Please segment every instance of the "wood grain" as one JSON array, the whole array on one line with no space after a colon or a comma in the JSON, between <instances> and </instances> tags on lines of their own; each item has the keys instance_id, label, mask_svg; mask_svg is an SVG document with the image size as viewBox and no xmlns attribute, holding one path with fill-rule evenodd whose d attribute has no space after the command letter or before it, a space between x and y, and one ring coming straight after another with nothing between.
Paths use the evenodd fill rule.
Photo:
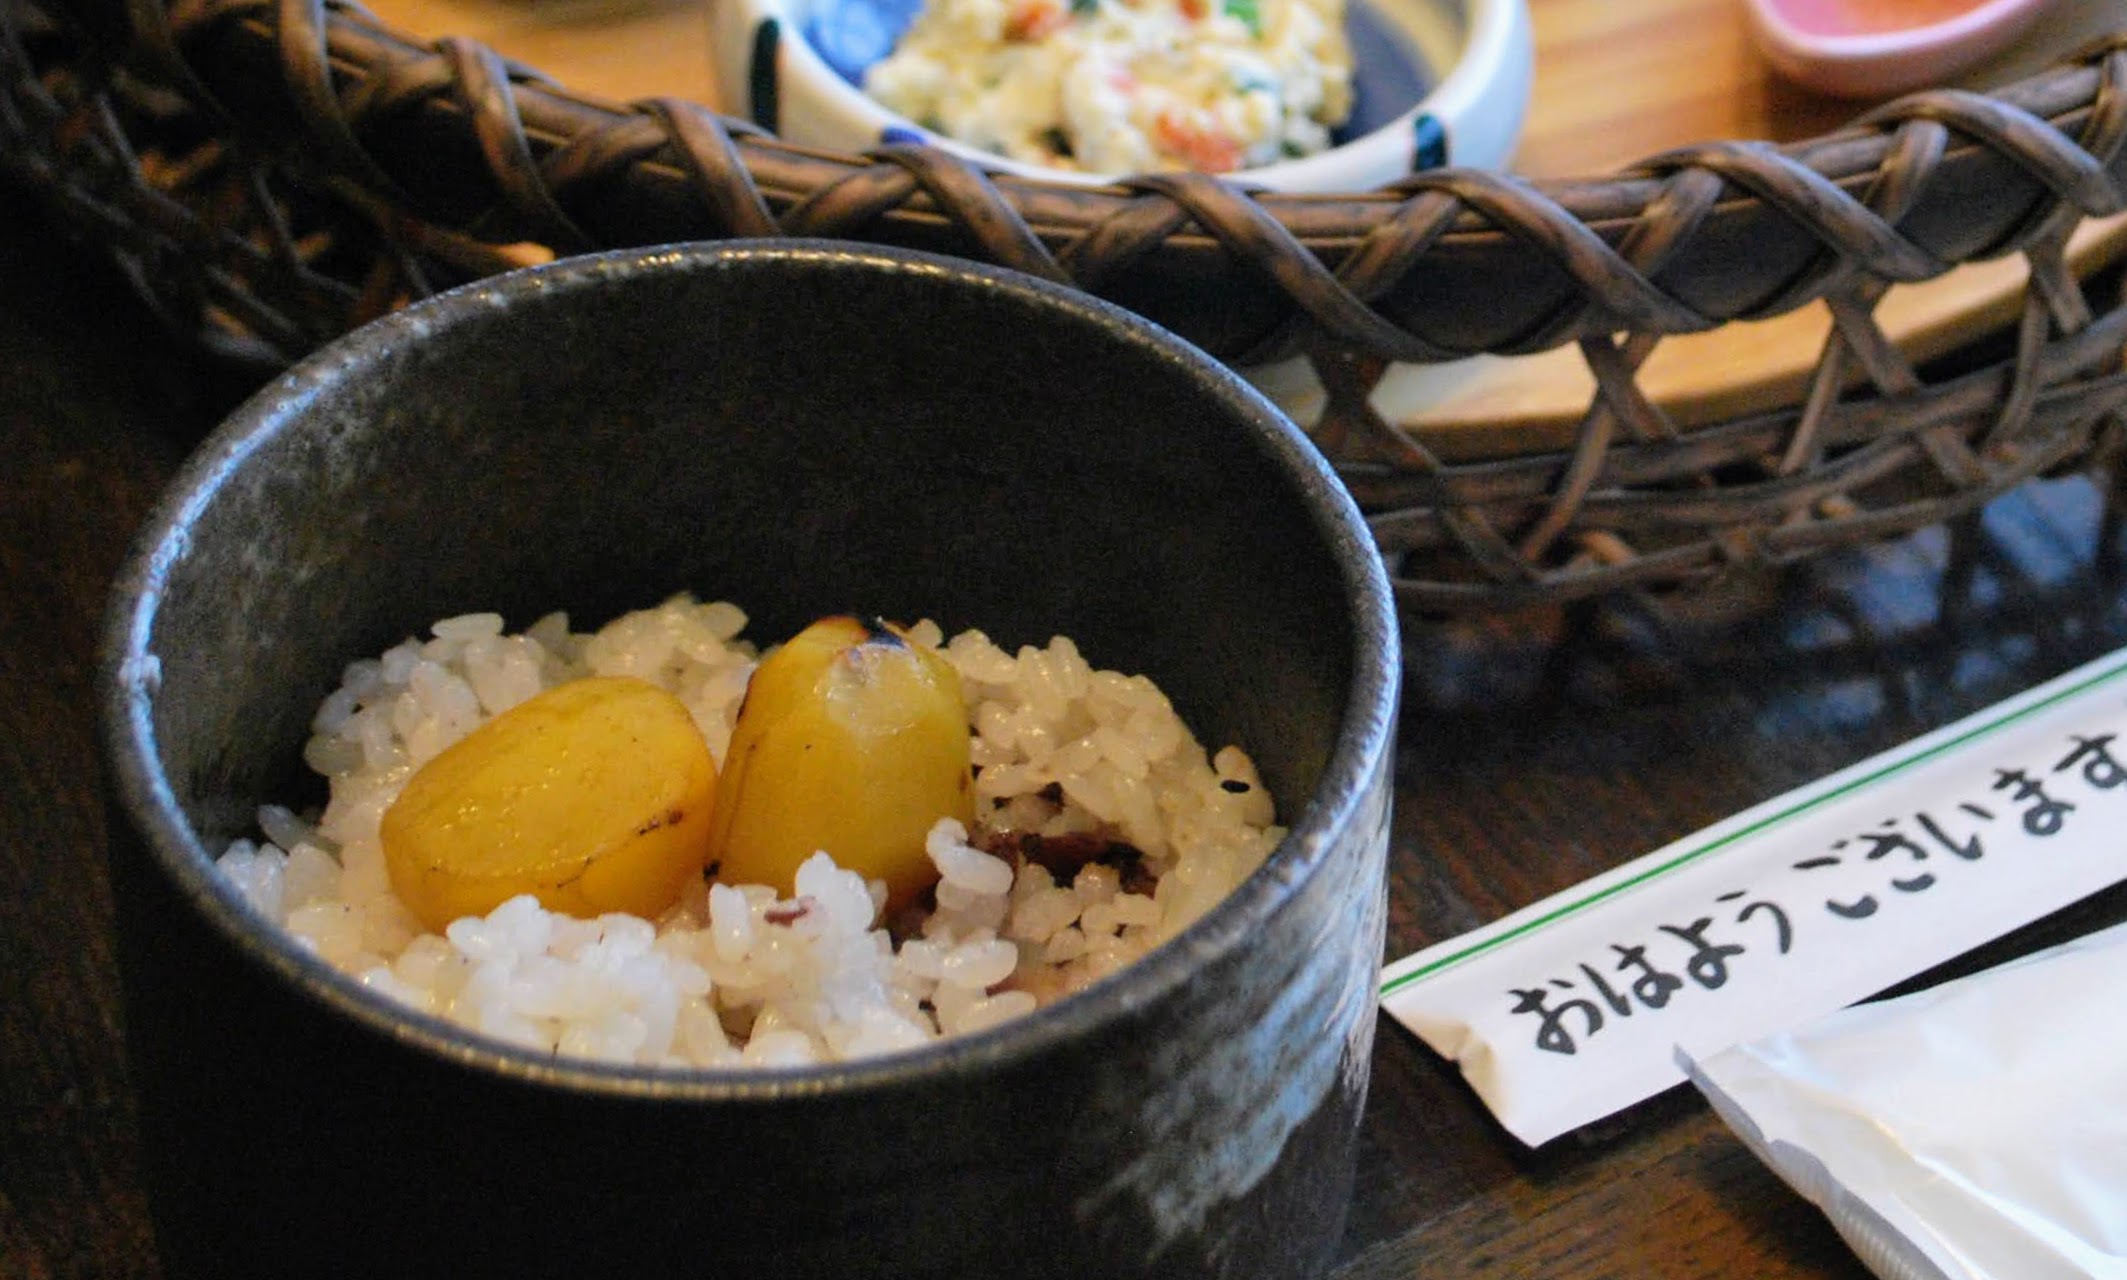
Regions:
<instances>
[{"instance_id":1,"label":"wood grain","mask_svg":"<svg viewBox=\"0 0 2127 1280\"><path fill-rule=\"evenodd\" d=\"M714 104L718 102L710 55L708 8L704 0L386 0L366 6L379 18L402 31L431 39L454 35L471 37L549 75L576 91L617 102L666 95Z\"/></svg>"},{"instance_id":2,"label":"wood grain","mask_svg":"<svg viewBox=\"0 0 2127 1280\"><path fill-rule=\"evenodd\" d=\"M109 901L102 863L104 820L92 709L93 659L105 593L126 542L189 441L226 408L228 383L188 366L104 265L53 247L53 234L18 200L0 203L0 430L0 1277L153 1276L135 1146L133 1100L121 1061Z\"/></svg>"}]
</instances>

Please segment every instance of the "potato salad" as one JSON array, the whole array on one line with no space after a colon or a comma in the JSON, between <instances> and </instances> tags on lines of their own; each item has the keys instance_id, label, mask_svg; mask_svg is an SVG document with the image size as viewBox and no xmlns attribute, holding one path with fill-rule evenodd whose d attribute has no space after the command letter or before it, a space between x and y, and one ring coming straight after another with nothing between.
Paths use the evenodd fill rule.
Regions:
<instances>
[{"instance_id":1,"label":"potato salad","mask_svg":"<svg viewBox=\"0 0 2127 1280\"><path fill-rule=\"evenodd\" d=\"M1022 162L1093 173L1122 173L1180 169L1219 174L1313 154L1330 146L1330 132L1352 109L1352 58L1343 27L1343 0L930 0L891 55L870 68L863 87L877 100L932 131Z\"/></svg>"}]
</instances>

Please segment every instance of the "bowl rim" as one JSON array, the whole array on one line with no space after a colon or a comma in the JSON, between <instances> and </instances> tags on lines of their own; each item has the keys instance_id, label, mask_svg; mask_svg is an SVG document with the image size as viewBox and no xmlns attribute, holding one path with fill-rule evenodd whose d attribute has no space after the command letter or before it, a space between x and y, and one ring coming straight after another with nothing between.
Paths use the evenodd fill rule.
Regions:
<instances>
[{"instance_id":1,"label":"bowl rim","mask_svg":"<svg viewBox=\"0 0 2127 1280\"><path fill-rule=\"evenodd\" d=\"M1833 96L1853 98L1887 98L1968 70L2003 50L2042 15L2048 0L1982 0L1971 8L1941 19L1879 31L1843 34L1813 32L1795 25L1778 0L1743 0L1748 29L1761 54L1780 73L1802 85Z\"/></svg>"},{"instance_id":2,"label":"bowl rim","mask_svg":"<svg viewBox=\"0 0 2127 1280\"><path fill-rule=\"evenodd\" d=\"M757 1103L881 1092L938 1079L968 1077L1037 1057L1176 991L1200 968L1238 950L1322 865L1340 832L1360 819L1371 789L1389 769L1400 684L1400 642L1386 570L1355 503L1324 459L1280 411L1231 371L1152 322L1090 296L1014 271L921 252L830 241L779 239L693 243L622 249L560 260L463 285L381 318L319 350L253 395L207 437L184 464L137 533L109 595L97 676L103 754L118 812L158 871L225 942L303 999L372 1033L441 1062L520 1083L633 1101ZM405 341L491 313L514 296L556 297L612 279L668 270L699 272L763 262L943 276L1015 297L1030 308L1098 327L1185 369L1274 464L1285 469L1337 568L1352 626L1351 681L1330 752L1313 791L1261 867L1168 943L1080 993L997 1027L884 1056L794 1068L678 1068L607 1063L537 1053L395 1004L264 923L212 864L217 856L191 828L160 765L152 713L161 671L150 644L168 580L189 551L191 529L251 456L288 431L324 387L383 362Z\"/></svg>"},{"instance_id":3,"label":"bowl rim","mask_svg":"<svg viewBox=\"0 0 2127 1280\"><path fill-rule=\"evenodd\" d=\"M1241 188L1296 193L1330 193L1380 185L1409 175L1410 133L1419 117L1432 116L1450 141L1449 163L1487 168L1505 163L1507 155L1464 158L1453 151L1453 139L1468 135L1463 124L1493 110L1513 110L1516 126L1502 133L1509 153L1527 104L1534 44L1525 0L1422 0L1453 11L1464 31L1454 63L1419 101L1376 128L1320 153L1213 176ZM862 139L842 138L843 127L809 136L790 119L791 92L778 92L784 107L773 128L786 141L873 150L887 130L900 130L995 173L1076 186L1109 186L1130 175L1067 170L1024 162L977 148L895 113L832 68L791 18L786 0L717 0L716 14L728 14L749 33L768 18L779 22L778 61L849 132L863 133ZM725 42L733 50L753 49L752 40ZM1503 94L1513 101L1492 101Z\"/></svg>"},{"instance_id":4,"label":"bowl rim","mask_svg":"<svg viewBox=\"0 0 2127 1280\"><path fill-rule=\"evenodd\" d=\"M1747 0L1747 9L1762 26L1762 36L1778 45L1788 56L1837 62L1865 60L1947 48L1965 40L1990 33L1997 25L2034 17L2048 0L1983 0L1969 9L1940 19L1877 31L1841 34L1812 32L1794 23L1778 0Z\"/></svg>"}]
</instances>

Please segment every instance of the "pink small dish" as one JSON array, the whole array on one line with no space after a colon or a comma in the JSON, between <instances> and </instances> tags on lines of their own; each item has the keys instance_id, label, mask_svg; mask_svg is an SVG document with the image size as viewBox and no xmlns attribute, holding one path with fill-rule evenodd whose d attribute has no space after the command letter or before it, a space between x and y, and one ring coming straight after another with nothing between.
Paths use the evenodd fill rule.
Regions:
<instances>
[{"instance_id":1,"label":"pink small dish","mask_svg":"<svg viewBox=\"0 0 2127 1280\"><path fill-rule=\"evenodd\" d=\"M2048 0L1744 0L1755 38L1768 61L1784 76L1820 92L1845 97L1883 97L1944 81L1957 72L2008 47L2045 8Z\"/></svg>"}]
</instances>

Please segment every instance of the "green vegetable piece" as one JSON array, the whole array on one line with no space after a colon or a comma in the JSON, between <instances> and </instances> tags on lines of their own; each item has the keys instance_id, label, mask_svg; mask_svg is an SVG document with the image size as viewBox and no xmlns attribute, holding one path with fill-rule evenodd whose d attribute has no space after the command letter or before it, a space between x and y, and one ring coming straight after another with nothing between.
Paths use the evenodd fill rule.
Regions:
<instances>
[{"instance_id":1,"label":"green vegetable piece","mask_svg":"<svg viewBox=\"0 0 2127 1280\"><path fill-rule=\"evenodd\" d=\"M1262 33L1262 17L1259 6L1259 0L1224 0L1225 11L1248 27L1252 35L1260 37Z\"/></svg>"}]
</instances>

